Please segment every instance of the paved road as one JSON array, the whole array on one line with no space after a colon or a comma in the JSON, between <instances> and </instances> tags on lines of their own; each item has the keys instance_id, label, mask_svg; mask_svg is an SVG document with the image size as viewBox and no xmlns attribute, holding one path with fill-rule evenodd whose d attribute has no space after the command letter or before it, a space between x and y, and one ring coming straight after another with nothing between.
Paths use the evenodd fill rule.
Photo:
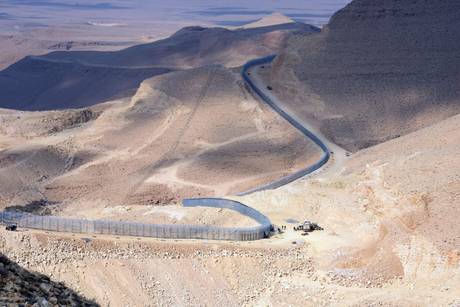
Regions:
<instances>
[{"instance_id":1,"label":"paved road","mask_svg":"<svg viewBox=\"0 0 460 307\"><path fill-rule=\"evenodd\" d=\"M253 219L260 224L255 227L240 227L230 228L210 226L186 225L164 225L100 221L91 221L80 219L70 219L58 217L49 217L37 216L21 213L15 214L1 211L0 222L6 223L15 223L25 228L40 229L64 232L112 234L184 239L244 240L255 240L267 237L272 226L268 218L256 210L241 203L226 199L212 198L201 198L199 199L185 199L182 204L186 207L204 207L225 208L234 210ZM263 190L278 188L319 170L331 159L331 148L341 156L345 155L343 150L331 143L318 132L308 125L297 118L271 93L267 91L266 87L257 75L257 70L261 65L273 62L275 55L251 61L244 65L241 73L243 78L250 88L270 107L315 144L324 152L320 160L306 168L273 182L240 194L244 195Z\"/></svg>"},{"instance_id":2,"label":"paved road","mask_svg":"<svg viewBox=\"0 0 460 307\"><path fill-rule=\"evenodd\" d=\"M341 165L346 158L346 151L329 141L316 129L304 121L295 116L294 112L290 111L288 107L269 91L258 75L258 70L262 66L270 63L275 59L276 55L272 55L262 58L253 60L244 65L241 73L244 80L251 90L257 94L260 98L276 112L309 139L315 143L323 152L322 157L315 163L301 170L268 184L260 186L239 194L240 195L245 195L260 191L279 188L292 182L315 172L324 166L330 161L334 163L334 169Z\"/></svg>"}]
</instances>

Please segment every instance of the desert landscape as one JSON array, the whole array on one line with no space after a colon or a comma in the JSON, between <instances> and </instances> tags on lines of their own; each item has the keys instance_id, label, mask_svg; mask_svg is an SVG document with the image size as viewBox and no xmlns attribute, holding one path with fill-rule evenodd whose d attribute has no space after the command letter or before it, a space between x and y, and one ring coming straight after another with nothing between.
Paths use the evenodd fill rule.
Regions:
<instances>
[{"instance_id":1,"label":"desert landscape","mask_svg":"<svg viewBox=\"0 0 460 307\"><path fill-rule=\"evenodd\" d=\"M192 225L244 230L257 225L250 215L223 207L182 206L183 199L228 199L248 206L272 222L272 232L265 239L244 241L172 238L72 231L59 232L23 227L13 230L8 222L0 231L0 306L289 306L460 306L460 141L460 61L460 7L457 1L386 1L356 0L337 4L336 13L323 25L325 13L301 14L291 8L286 15L267 8L266 17L244 23L228 19L218 21L211 19L257 13L246 8L226 8L228 15L220 16L221 9L203 8L200 14L209 18L140 42L136 26L123 33L125 43L71 48L53 52L6 53L0 63L8 63L0 73L0 208L3 212L36 216L165 225ZM313 232L297 230L305 220L319 224ZM275 58L243 67L246 62L275 54ZM96 33L109 39L113 29ZM300 172L303 178L282 181ZM299 18L318 18L309 24ZM273 182L285 182L273 189Z\"/></svg>"}]
</instances>

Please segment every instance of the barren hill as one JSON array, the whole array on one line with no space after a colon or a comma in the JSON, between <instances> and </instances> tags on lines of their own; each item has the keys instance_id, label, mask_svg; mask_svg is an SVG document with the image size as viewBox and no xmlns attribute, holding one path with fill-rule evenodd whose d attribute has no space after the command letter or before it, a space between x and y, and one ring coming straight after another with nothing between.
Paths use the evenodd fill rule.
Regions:
<instances>
[{"instance_id":1,"label":"barren hill","mask_svg":"<svg viewBox=\"0 0 460 307\"><path fill-rule=\"evenodd\" d=\"M281 13L275 12L270 15L264 17L254 22L245 25L241 28L247 28L245 29L252 28L263 27L276 25L283 24L295 23L295 21Z\"/></svg>"},{"instance_id":2,"label":"barren hill","mask_svg":"<svg viewBox=\"0 0 460 307\"><path fill-rule=\"evenodd\" d=\"M253 98L244 87L239 73L220 66L208 66L201 68L171 73L145 80L133 98L99 105L90 109L46 112L32 112L2 111L0 118L0 172L0 198L2 205L23 205L29 202L44 199L51 203L70 204L74 210L101 206L163 204L179 201L186 197L221 195L245 191L257 185L269 182L308 165L319 157L319 150L269 108Z\"/></svg>"},{"instance_id":3,"label":"barren hill","mask_svg":"<svg viewBox=\"0 0 460 307\"><path fill-rule=\"evenodd\" d=\"M356 153L339 160L337 150L323 170L278 189L231 197L263 213L280 230L265 240L244 242L177 240L50 232L28 229L13 231L0 230L0 257L0 286L7 281L6 291L25 285L17 278L29 279L31 289L41 296L44 288L58 293L61 289L74 297L74 305L89 299L111 306L289 306L460 306L460 113L460 17L460 4L452 0L356 0L337 14L320 34L293 36L273 65L263 65L247 72L259 83L267 81L264 92L272 90L296 117L318 125L330 138ZM244 226L249 221L223 210L188 211L174 204L185 197L229 195L263 184L317 161L322 153L267 106L250 95L238 70L225 63L169 72L143 80L133 96L79 109L34 112L0 109L0 209L16 209L42 214L163 223ZM119 61L119 68L136 71L153 68L136 66L145 60L154 66L156 59L127 57L123 52L99 58L92 53L56 53L29 61L113 70L108 61ZM193 47L189 58L182 47L166 49L165 64L191 66L219 62L220 39L227 31L209 29L216 41ZM305 233L292 229L306 220L318 223L324 230ZM178 38L197 37L209 30L189 27L175 34ZM150 54L150 45L133 47L137 54ZM43 276L25 272L11 261L29 270L49 275L56 284ZM63 288L61 281L79 293ZM77 74L66 80L71 85Z\"/></svg>"},{"instance_id":4,"label":"barren hill","mask_svg":"<svg viewBox=\"0 0 460 307\"><path fill-rule=\"evenodd\" d=\"M319 222L326 230L320 233L314 233L304 238L306 245L303 249L306 254L311 250L316 274L325 278L304 279L304 275L297 273L288 274L279 279L284 286L270 294L270 301L290 300L294 306L305 299L302 293L308 293L319 305L338 306L416 306L431 305L454 306L459 305L460 263L460 227L457 220L460 213L460 133L460 114L436 124L401 137L358 152L352 156L341 173L331 176L320 175L306 180L295 182L277 191L269 191L244 197L242 201L255 207L271 218L274 223L280 225L292 220L311 220ZM298 233L288 231L285 237L291 240L301 237Z\"/></svg>"},{"instance_id":5,"label":"barren hill","mask_svg":"<svg viewBox=\"0 0 460 307\"><path fill-rule=\"evenodd\" d=\"M34 111L73 108L80 108L118 98L130 96L142 81L155 75L163 74L172 71L166 68L148 68L132 69L120 67L98 67L83 65L77 62L55 62L45 61L31 57L26 58L11 66L0 73L0 106L12 109Z\"/></svg>"},{"instance_id":6,"label":"barren hill","mask_svg":"<svg viewBox=\"0 0 460 307\"><path fill-rule=\"evenodd\" d=\"M233 306L282 305L288 303L294 306L305 305L305 301L320 306L459 306L460 263L458 214L460 161L459 134L460 116L456 115L433 126L359 152L351 157L342 173L325 177L321 174L307 180L298 181L278 190L257 193L239 199L263 212L277 225L288 225L286 232L263 241L243 243L142 240L99 236L91 238L50 233L0 231L0 249L11 258L27 268L51 275L97 302L120 306L129 304L163 306L189 306L203 304ZM304 236L292 230L293 223L306 219L320 223L324 230ZM105 212L125 216L133 206L128 206L116 212L105 207ZM221 212L214 211L214 216L221 216ZM157 216L157 212L147 218Z\"/></svg>"},{"instance_id":7,"label":"barren hill","mask_svg":"<svg viewBox=\"0 0 460 307\"><path fill-rule=\"evenodd\" d=\"M307 33L318 32L318 28L302 23L284 23L248 29L239 29L231 30L223 28L206 28L195 26L183 28L168 38L147 44L139 45L115 52L54 52L43 57L50 60L67 61L77 61L94 65L112 65L134 67L156 66L169 67L189 68L213 64L219 64L229 67L240 66L250 59L276 52L281 46L288 33L297 32Z\"/></svg>"},{"instance_id":8,"label":"barren hill","mask_svg":"<svg viewBox=\"0 0 460 307\"><path fill-rule=\"evenodd\" d=\"M220 64L228 66L239 66L249 59L277 52L291 32L311 33L318 30L314 27L300 23L285 24L251 29L229 30L222 28L212 28L190 27L183 29L166 39L117 51L107 52L85 51L72 52L60 51L37 57L27 57L0 72L0 107L4 108L24 110L47 110L85 107L117 98L131 96L143 80L153 76L166 73L174 69L182 69L211 64Z\"/></svg>"},{"instance_id":9,"label":"barren hill","mask_svg":"<svg viewBox=\"0 0 460 307\"><path fill-rule=\"evenodd\" d=\"M287 46L277 60L269 77L277 94L287 102L305 118L315 119L323 132L337 143L351 150L367 147L432 124L460 112L460 9L460 2L455 0L429 1L422 0L410 1L386 1L356 0L334 15L329 24L319 35L309 36L298 35L290 39Z\"/></svg>"}]
</instances>

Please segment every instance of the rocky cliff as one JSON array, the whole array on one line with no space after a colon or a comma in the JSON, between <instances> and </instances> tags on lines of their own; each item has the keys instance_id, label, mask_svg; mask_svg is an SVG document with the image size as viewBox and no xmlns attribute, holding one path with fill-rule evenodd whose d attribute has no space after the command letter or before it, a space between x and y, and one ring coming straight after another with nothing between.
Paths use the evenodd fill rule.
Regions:
<instances>
[{"instance_id":1,"label":"rocky cliff","mask_svg":"<svg viewBox=\"0 0 460 307\"><path fill-rule=\"evenodd\" d=\"M460 112L460 2L455 0L430 1L426 0L403 1L391 0L355 0L333 16L329 24L318 35L310 36L298 35L290 39L287 47L275 62L270 78L278 95L303 117L316 120L324 133L334 141L350 150L364 148L427 126Z\"/></svg>"}]
</instances>

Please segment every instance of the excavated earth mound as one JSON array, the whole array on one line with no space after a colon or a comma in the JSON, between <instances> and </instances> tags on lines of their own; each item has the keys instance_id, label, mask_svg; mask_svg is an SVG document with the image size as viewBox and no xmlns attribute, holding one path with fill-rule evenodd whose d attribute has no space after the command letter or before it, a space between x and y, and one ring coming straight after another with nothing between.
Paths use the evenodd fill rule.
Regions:
<instances>
[{"instance_id":1,"label":"excavated earth mound","mask_svg":"<svg viewBox=\"0 0 460 307\"><path fill-rule=\"evenodd\" d=\"M460 2L455 0L430 1L426 0L403 1L391 0L356 0L334 15L327 27L319 35L307 36L300 35L292 37L284 51L278 58L269 77L278 96L306 119L314 119L326 135L338 144L353 151L391 139L437 122L460 112L460 6Z\"/></svg>"}]
</instances>

